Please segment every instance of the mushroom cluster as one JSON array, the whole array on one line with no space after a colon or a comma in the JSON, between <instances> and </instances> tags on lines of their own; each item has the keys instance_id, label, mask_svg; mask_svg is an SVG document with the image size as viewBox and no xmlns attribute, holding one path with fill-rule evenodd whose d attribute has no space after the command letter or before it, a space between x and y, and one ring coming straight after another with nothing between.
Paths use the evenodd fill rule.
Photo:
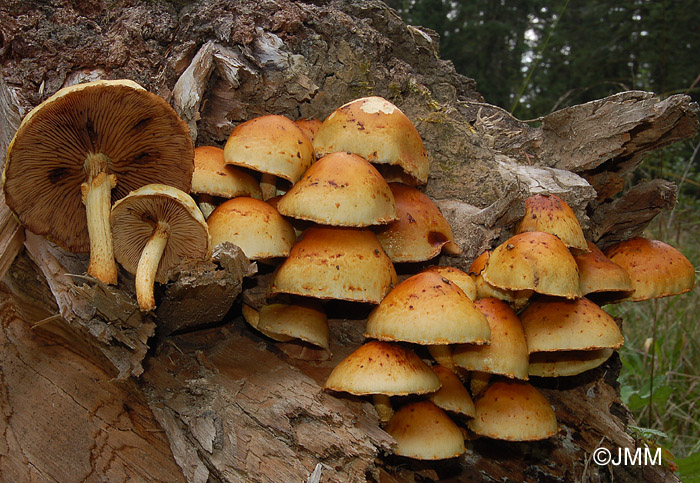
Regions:
<instances>
[{"instance_id":1,"label":"mushroom cluster","mask_svg":"<svg viewBox=\"0 0 700 483\"><path fill-rule=\"evenodd\" d=\"M575 376L602 365L625 341L617 321L600 307L608 303L680 294L694 286L694 269L682 254L665 243L637 238L607 248L605 254L587 239L571 207L554 195L533 195L525 201L526 213L512 237L478 257L466 273L452 267L431 266L394 287L369 314L364 334L370 340L346 358L364 368L401 349L404 358L428 351L431 360L424 360L439 377L440 389L433 391L406 387L399 391L357 391L339 382L345 379L346 359L333 370L325 388L360 395L371 394L384 429L398 441L394 454L419 459L451 458L466 450L456 442L455 424L467 439L482 437L516 441L531 441L549 438L559 431L553 407L529 379ZM435 444L434 431L441 431L442 445ZM369 353L367 347L381 348L379 353Z\"/></svg>"},{"instance_id":2,"label":"mushroom cluster","mask_svg":"<svg viewBox=\"0 0 700 483\"><path fill-rule=\"evenodd\" d=\"M572 208L554 194L536 194L525 200L525 215L509 239L475 259L467 272L433 263L439 255L458 256L462 251L440 209L419 188L427 182L431 166L422 140L410 119L389 101L379 97L360 98L344 104L323 120L292 120L280 115L264 115L235 126L224 147L193 147L187 127L165 101L130 81L100 81L62 89L27 115L9 147L3 182L7 203L28 228L73 251L90 251L89 273L105 283L117 283L117 262L135 276L136 299L144 312L155 308L154 283L167 283L169 271L184 259L207 259L218 244L236 244L249 259L260 262L270 281L262 304L244 300L240 310L247 323L267 338L299 348L298 356L331 359L331 339L325 304L331 299L369 306L363 342L334 368L323 386L332 393L371 397L385 431L396 439L395 455L431 460L457 457L466 451L465 439L481 437L515 441L545 440L558 432L555 411L530 378L572 377L602 365L625 341L618 324L601 305L680 294L694 287L695 269L678 250L660 241L636 238L600 249L585 236Z\"/></svg>"}]
</instances>

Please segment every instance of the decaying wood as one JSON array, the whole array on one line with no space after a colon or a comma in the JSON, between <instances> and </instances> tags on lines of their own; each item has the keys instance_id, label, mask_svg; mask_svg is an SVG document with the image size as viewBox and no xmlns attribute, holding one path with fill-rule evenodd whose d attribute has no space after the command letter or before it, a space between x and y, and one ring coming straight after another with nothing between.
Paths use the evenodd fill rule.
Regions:
<instances>
[{"instance_id":1,"label":"decaying wood","mask_svg":"<svg viewBox=\"0 0 700 483\"><path fill-rule=\"evenodd\" d=\"M135 308L132 277L121 272L119 286L110 288L84 277L86 256L66 253L29 232L20 255L21 231L0 204L0 243L8 240L0 265L12 263L3 279L13 297L2 310L2 344L0 382L3 417L0 429L0 467L13 479L53 477L63 481L141 479L207 481L412 481L443 478L569 481L579 478L624 480L671 478L665 468L599 468L589 462L595 446L631 447L634 443L623 429L628 417L615 391L619 368L613 360L597 372L558 385L536 380L555 407L562 429L554 439L536 444L511 444L477 440L464 457L445 462L417 463L384 455L392 440L379 429L373 408L363 399L325 393L320 387L334 365L362 342L362 330L368 307L330 302L332 359L311 361L288 356L298 354L255 333L240 318L240 298L256 306L264 302L269 269L240 285L250 266L238 256L196 266L164 289L158 313L145 315ZM562 196L574 209L591 239L608 242L640 232L657 212L673 203L675 189L658 180L623 193L621 180L649 151L697 132L697 106L682 94L661 100L648 93L630 92L556 112L534 123L523 122L483 100L473 81L456 73L451 64L438 58L438 38L426 29L408 26L380 1L295 2L288 0L165 2L127 1L41 2L31 1L0 4L0 162L23 115L62 86L99 78L130 78L167 99L187 122L197 145L222 145L236 124L262 114L323 118L343 103L360 96L380 95L395 103L413 120L433 161L426 193L442 208L465 253L444 262L465 268L476 255L507 237L524 211L523 200L532 193L547 192ZM41 414L68 428L60 439L46 421L30 427L30 414ZM198 298L212 299L215 293L223 297L202 312L193 302ZM166 335L221 320L217 328ZM71 472L64 455L79 460ZM163 337L153 337L160 319ZM25 386L32 376L39 379L35 387Z\"/></svg>"},{"instance_id":2,"label":"decaying wood","mask_svg":"<svg viewBox=\"0 0 700 483\"><path fill-rule=\"evenodd\" d=\"M199 328L222 321L243 289L243 279L253 275L257 270L256 265L250 262L240 248L228 242L215 247L211 260L201 261L188 261L174 269L157 308L158 332L163 336L174 332Z\"/></svg>"},{"instance_id":3,"label":"decaying wood","mask_svg":"<svg viewBox=\"0 0 700 483\"><path fill-rule=\"evenodd\" d=\"M374 459L381 449L389 450L391 438L380 430L377 417L370 403L357 400L341 400L323 392L318 381L290 364L274 345L251 333L240 318L223 328L187 337L175 337L151 361L151 367L143 377L149 403L174 444L173 452L189 481L206 481L209 476L226 481L305 481L319 463L325 466L323 481L363 481L375 468ZM329 372L330 362L321 366L311 363L312 371Z\"/></svg>"},{"instance_id":4,"label":"decaying wood","mask_svg":"<svg viewBox=\"0 0 700 483\"><path fill-rule=\"evenodd\" d=\"M4 201L4 192L0 192L0 279L4 276L11 264L22 249L24 240L24 230L18 223Z\"/></svg>"},{"instance_id":5,"label":"decaying wood","mask_svg":"<svg viewBox=\"0 0 700 483\"><path fill-rule=\"evenodd\" d=\"M590 238L604 248L609 245L638 236L642 236L643 229L654 217L664 210L671 210L677 202L677 188L673 183L657 179L641 183L633 187L622 196L609 203L599 206L592 216L593 220L592 226L596 227L596 231L590 233Z\"/></svg>"},{"instance_id":6,"label":"decaying wood","mask_svg":"<svg viewBox=\"0 0 700 483\"><path fill-rule=\"evenodd\" d=\"M172 456L163 430L151 413L144 397L132 381L114 382L111 374L78 353L71 346L58 343L52 336L43 337L31 328L31 322L25 319L6 287L0 287L0 424L0 481L57 481L68 482L91 481L124 481L135 478L152 481L183 481L180 470Z\"/></svg>"},{"instance_id":7,"label":"decaying wood","mask_svg":"<svg viewBox=\"0 0 700 483\"><path fill-rule=\"evenodd\" d=\"M150 315L141 312L133 297L133 292L118 289L104 284L91 277L83 275L86 271L85 259L72 256L41 237L27 231L25 243L27 253L44 278L55 301L57 311L48 310L47 320L37 321L47 330L60 330L66 340L79 342L108 360L119 371L118 378L140 375L143 371L142 362L148 349L147 340L155 333L155 323ZM23 283L31 283L19 269L13 266L10 270L11 287L18 296L33 291Z\"/></svg>"}]
</instances>

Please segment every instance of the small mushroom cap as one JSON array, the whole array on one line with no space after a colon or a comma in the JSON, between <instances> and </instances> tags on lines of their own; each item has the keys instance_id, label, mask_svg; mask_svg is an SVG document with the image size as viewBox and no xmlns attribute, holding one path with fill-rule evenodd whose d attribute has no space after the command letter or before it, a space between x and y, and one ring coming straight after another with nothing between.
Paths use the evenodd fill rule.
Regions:
<instances>
[{"instance_id":1,"label":"small mushroom cap","mask_svg":"<svg viewBox=\"0 0 700 483\"><path fill-rule=\"evenodd\" d=\"M570 251L556 236L542 232L525 232L514 236L494 249L490 256L482 275L486 282L500 288L512 290L533 290L539 293L564 297L572 299L580 296L578 267Z\"/></svg>"},{"instance_id":2,"label":"small mushroom cap","mask_svg":"<svg viewBox=\"0 0 700 483\"><path fill-rule=\"evenodd\" d=\"M390 224L375 229L377 235L385 250L393 262L416 262L428 260L440 254L443 249L450 254L455 255L461 253L461 249L454 241L454 235L447 221L438 208L427 195L416 189L399 183L389 183L390 187L395 199L398 219Z\"/></svg>"},{"instance_id":3,"label":"small mushroom cap","mask_svg":"<svg viewBox=\"0 0 700 483\"><path fill-rule=\"evenodd\" d=\"M257 329L266 334L273 334L287 338L299 339L329 351L329 329L327 317L320 304L308 301L291 304L274 303L262 306L258 312Z\"/></svg>"},{"instance_id":4,"label":"small mushroom cap","mask_svg":"<svg viewBox=\"0 0 700 483\"><path fill-rule=\"evenodd\" d=\"M118 262L130 273L135 273L144 248L159 221L168 223L170 229L167 245L161 257L156 274L155 280L161 283L166 283L168 271L186 259L201 260L209 258L211 254L211 245L206 222L195 202L187 193L168 185L152 184L139 188L115 203L112 209L110 217L114 243L114 255Z\"/></svg>"},{"instance_id":5,"label":"small mushroom cap","mask_svg":"<svg viewBox=\"0 0 700 483\"><path fill-rule=\"evenodd\" d=\"M224 148L225 163L249 168L260 172L274 175L294 183L298 181L302 175L311 165L314 159L313 148L311 142L296 124L288 118L278 115L266 115L249 120L235 127L229 137Z\"/></svg>"},{"instance_id":6,"label":"small mushroom cap","mask_svg":"<svg viewBox=\"0 0 700 483\"><path fill-rule=\"evenodd\" d=\"M539 352L530 354L529 369L530 376L549 377L561 377L577 375L601 365L613 354L614 350L609 348L603 348L605 349L573 351Z\"/></svg>"},{"instance_id":7,"label":"small mushroom cap","mask_svg":"<svg viewBox=\"0 0 700 483\"><path fill-rule=\"evenodd\" d=\"M534 387L527 382L519 381L498 381L490 385L475 403L476 416L468 422L469 428L478 435L496 439L512 441L530 441L546 439L556 434L558 430L556 416L548 400Z\"/></svg>"},{"instance_id":8,"label":"small mushroom cap","mask_svg":"<svg viewBox=\"0 0 700 483\"><path fill-rule=\"evenodd\" d=\"M358 348L339 363L330 374L324 386L325 389L359 395L382 394L392 396L415 394L424 394L436 391L440 388L440 380L430 367L426 364L412 351L398 344L379 341L369 341Z\"/></svg>"},{"instance_id":9,"label":"small mushroom cap","mask_svg":"<svg viewBox=\"0 0 700 483\"><path fill-rule=\"evenodd\" d=\"M475 413L474 403L467 389L457 375L449 369L440 365L436 365L431 367L439 378L441 383L441 388L428 396L431 401L443 410L450 411L461 414L468 417L474 417Z\"/></svg>"},{"instance_id":10,"label":"small mushroom cap","mask_svg":"<svg viewBox=\"0 0 700 483\"><path fill-rule=\"evenodd\" d=\"M313 144L316 135L323 121L313 118L303 118L293 121L302 131Z\"/></svg>"},{"instance_id":11,"label":"small mushroom cap","mask_svg":"<svg viewBox=\"0 0 700 483\"><path fill-rule=\"evenodd\" d=\"M583 231L575 214L568 204L555 195L536 194L528 197L525 201L526 214L516 228L515 233L532 232L545 232L555 235L568 247L586 251L588 250Z\"/></svg>"},{"instance_id":12,"label":"small mushroom cap","mask_svg":"<svg viewBox=\"0 0 700 483\"><path fill-rule=\"evenodd\" d=\"M567 300L551 297L543 297L530 303L520 315L527 342L529 353L548 351L591 350L605 348L618 348L625 342L620 330L614 319L598 306L585 298L573 300Z\"/></svg>"},{"instance_id":13,"label":"small mushroom cap","mask_svg":"<svg viewBox=\"0 0 700 483\"><path fill-rule=\"evenodd\" d=\"M117 185L111 192L112 203L139 187L156 182L170 185L189 193L193 168L193 147L188 128L166 101L130 80L101 80L63 88L36 107L24 118L8 149L3 178L6 203L18 217L21 223L36 234L47 235L56 243L73 252L89 252L89 240L86 211L82 201L81 184L89 179L83 165L89 154L102 154L109 159L107 172L117 176Z\"/></svg>"},{"instance_id":14,"label":"small mushroom cap","mask_svg":"<svg viewBox=\"0 0 700 483\"><path fill-rule=\"evenodd\" d=\"M370 230L355 228L314 226L307 229L292 248L289 256L277 270L270 290L270 294L283 293L301 295L323 299L335 299L364 302L378 304L397 282L397 276L393 265L385 253L375 235Z\"/></svg>"},{"instance_id":15,"label":"small mushroom cap","mask_svg":"<svg viewBox=\"0 0 700 483\"><path fill-rule=\"evenodd\" d=\"M420 401L405 405L397 411L383 429L396 440L397 445L394 449L394 454L421 460L436 460L457 457L465 452L464 439L462 431L449 417L445 412L430 401Z\"/></svg>"},{"instance_id":16,"label":"small mushroom cap","mask_svg":"<svg viewBox=\"0 0 700 483\"><path fill-rule=\"evenodd\" d=\"M240 196L248 196L258 199L262 199L261 189L254 177L240 169L230 165L225 165L223 149L213 146L201 146L194 149L194 169L191 192L199 194L203 193L228 199Z\"/></svg>"},{"instance_id":17,"label":"small mushroom cap","mask_svg":"<svg viewBox=\"0 0 700 483\"><path fill-rule=\"evenodd\" d=\"M335 152L344 151L356 154L375 164L397 166L407 175L403 179L413 185L426 184L430 170L430 164L425 148L418 132L406 115L390 102L380 97L365 97L347 103L336 110L324 121L316 134L313 144L318 157Z\"/></svg>"},{"instance_id":18,"label":"small mushroom cap","mask_svg":"<svg viewBox=\"0 0 700 483\"><path fill-rule=\"evenodd\" d=\"M296 237L293 226L269 204L261 200L248 197L238 197L226 201L217 207L207 219L213 247L227 241L240 247L249 259L257 260L288 256Z\"/></svg>"},{"instance_id":19,"label":"small mushroom cap","mask_svg":"<svg viewBox=\"0 0 700 483\"><path fill-rule=\"evenodd\" d=\"M594 243L587 241L589 252L584 252L573 255L579 269L580 279L579 283L582 296L592 293L605 292L632 292L633 290L630 277L626 270L618 265L610 261Z\"/></svg>"},{"instance_id":20,"label":"small mushroom cap","mask_svg":"<svg viewBox=\"0 0 700 483\"><path fill-rule=\"evenodd\" d=\"M480 299L493 297L515 305L516 298L516 292L506 289L502 289L494 286L486 282L483 278L482 273L491 254L490 250L485 251L474 260L468 270L468 274L473 278L477 293L476 300ZM529 296L529 295L518 305L524 306Z\"/></svg>"},{"instance_id":21,"label":"small mushroom cap","mask_svg":"<svg viewBox=\"0 0 700 483\"><path fill-rule=\"evenodd\" d=\"M425 271L435 273L453 282L473 301L475 301L477 297L477 289L473 278L466 273L454 267L446 266L433 266L426 269Z\"/></svg>"},{"instance_id":22,"label":"small mushroom cap","mask_svg":"<svg viewBox=\"0 0 700 483\"><path fill-rule=\"evenodd\" d=\"M364 335L370 338L385 340L403 341L426 345L465 343L483 344L489 342L490 332L488 322L483 314L476 308L474 304L458 286L446 278L431 272L421 272L403 281L393 289L369 315Z\"/></svg>"},{"instance_id":23,"label":"small mushroom cap","mask_svg":"<svg viewBox=\"0 0 700 483\"><path fill-rule=\"evenodd\" d=\"M615 301L638 301L680 294L690 291L695 285L695 269L688 259L677 249L661 241L637 237L616 244L606 249L605 254L614 263L620 266L629 273L634 293Z\"/></svg>"},{"instance_id":24,"label":"small mushroom cap","mask_svg":"<svg viewBox=\"0 0 700 483\"><path fill-rule=\"evenodd\" d=\"M520 320L507 303L494 298L485 298L475 302L476 307L485 315L489 323L491 332L491 341L489 345L476 346L471 344L461 344L453 346L452 359L456 365L471 371L480 371L524 380L528 379L528 349L525 334Z\"/></svg>"},{"instance_id":25,"label":"small mushroom cap","mask_svg":"<svg viewBox=\"0 0 700 483\"><path fill-rule=\"evenodd\" d=\"M278 342L287 342L295 339L294 337L264 330L259 327L260 321L260 311L244 303L242 306L242 314L247 323L266 336Z\"/></svg>"},{"instance_id":26,"label":"small mushroom cap","mask_svg":"<svg viewBox=\"0 0 700 483\"><path fill-rule=\"evenodd\" d=\"M281 214L326 225L363 227L371 225L390 223L398 218L393 194L383 177L371 164L359 156L343 152L337 152L325 156L312 165L298 182L279 200L277 207Z\"/></svg>"}]
</instances>

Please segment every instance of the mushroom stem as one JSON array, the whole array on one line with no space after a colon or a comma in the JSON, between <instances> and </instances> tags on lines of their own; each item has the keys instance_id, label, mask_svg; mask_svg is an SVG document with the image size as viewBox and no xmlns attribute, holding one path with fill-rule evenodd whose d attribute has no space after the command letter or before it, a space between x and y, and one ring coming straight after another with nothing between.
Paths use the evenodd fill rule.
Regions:
<instances>
[{"instance_id":1,"label":"mushroom stem","mask_svg":"<svg viewBox=\"0 0 700 483\"><path fill-rule=\"evenodd\" d=\"M163 253L167 245L170 234L170 227L166 222L159 221L144 248L140 257L136 272L135 284L137 300L141 311L147 311L155 309L154 286L157 270Z\"/></svg>"},{"instance_id":2,"label":"mushroom stem","mask_svg":"<svg viewBox=\"0 0 700 483\"><path fill-rule=\"evenodd\" d=\"M209 216L217 206L216 201L212 195L204 193L200 193L197 198L198 198L198 206L203 215L206 220Z\"/></svg>"},{"instance_id":3,"label":"mushroom stem","mask_svg":"<svg viewBox=\"0 0 700 483\"><path fill-rule=\"evenodd\" d=\"M380 422L383 424L387 423L391 418L393 416L394 412L388 395L380 394L373 394L373 403L376 410L380 418Z\"/></svg>"},{"instance_id":4,"label":"mushroom stem","mask_svg":"<svg viewBox=\"0 0 700 483\"><path fill-rule=\"evenodd\" d=\"M86 208L87 224L90 243L90 257L88 273L104 283L109 284L116 284L118 272L116 263L114 259L112 236L109 221L111 205L111 191L116 185L116 175L99 172L95 175L90 174L88 181L81 184L82 201Z\"/></svg>"},{"instance_id":5,"label":"mushroom stem","mask_svg":"<svg viewBox=\"0 0 700 483\"><path fill-rule=\"evenodd\" d=\"M260 184L262 195L262 199L265 201L277 195L277 185L276 187L277 178L276 176L268 173L263 173L261 177Z\"/></svg>"},{"instance_id":6,"label":"mushroom stem","mask_svg":"<svg viewBox=\"0 0 700 483\"><path fill-rule=\"evenodd\" d=\"M428 348L429 352L433 358L438 364L447 368L455 372L456 368L452 356L452 349L450 345L429 345Z\"/></svg>"}]
</instances>

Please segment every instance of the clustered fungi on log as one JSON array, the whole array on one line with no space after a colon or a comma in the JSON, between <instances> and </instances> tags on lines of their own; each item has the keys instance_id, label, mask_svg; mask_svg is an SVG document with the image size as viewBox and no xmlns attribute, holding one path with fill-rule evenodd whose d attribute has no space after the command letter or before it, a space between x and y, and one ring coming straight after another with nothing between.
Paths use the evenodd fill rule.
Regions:
<instances>
[{"instance_id":1,"label":"clustered fungi on log","mask_svg":"<svg viewBox=\"0 0 700 483\"><path fill-rule=\"evenodd\" d=\"M41 9L34 16L17 15L16 6L1 6L3 76L0 78L0 135L6 145L18 126L22 115L60 87L100 77L133 79L171 102L201 145L222 145L235 125L266 113L324 119L337 105L364 95L380 95L393 101L414 120L433 160L426 194L439 205L464 253L461 257L444 259L464 270L484 250L493 248L510 237L524 211L523 199L542 191L564 197L577 214L587 234L603 247L639 234L657 211L671 206L675 199L675 188L657 180L616 199L624 174L641 162L644 152L692 135L697 130L696 107L683 95L659 101L651 93L628 92L544 117L541 128L534 128L483 102L470 82L437 57L437 39L427 30L406 26L380 2L327 2L327 3L247 1L244 5L202 1L191 5L152 3L108 6L96 1L87 11L62 3ZM558 437L538 445L473 443L473 450L457 462L423 467L374 457L392 442L378 428L373 408L359 400L337 399L319 390L334 365L363 342L347 305L334 308L346 320L329 319L331 360L310 362L285 356L284 342L273 344L232 319L223 327L166 337L147 361L140 381L117 383L122 404L103 406L105 395L75 391L71 377L46 376L86 407L108 407L116 420L102 412L92 422L97 435L84 445L70 445L80 463L67 468L52 453L31 451L41 444L36 439L20 441L14 435L26 433L25 390L1 392L12 413L3 418L7 460L14 476L49 474L77 478L111 472L117 480L120 474L183 475L194 482L211 476L222 480L291 478L298 481L319 473L330 480L438 478L440 476L534 479L545 475L560 480L589 476L604 477L608 469L591 467L585 460L605 435L611 446L632 447L635 442L621 429L627 414L614 393L618 362L614 357L602 369L540 387L555 409L561 426ZM19 350L2 355L3 373L13 375L6 388L26 387L17 367L37 367L39 356L60 355L62 361L78 359L69 347L84 357L83 370L123 377L140 373L154 324L153 316L107 304L133 283L127 274L117 291L84 282L68 274L84 272L85 259L75 259L27 232L27 254L18 257L4 280L13 287L12 300L6 295L5 307L17 306L20 314L3 318L3 338ZM127 443L160 464L159 469L113 449L125 443L106 436L121 417L140 435ZM669 476L658 468L615 468L615 478L649 478ZM84 427L65 418L63 439L85 443ZM21 238L11 219L5 219L3 246L17 247ZM234 287L249 269L245 262L228 283ZM213 281L222 265L207 261ZM196 301L202 287L185 284ZM34 358L27 359L26 344L35 344ZM81 48L65 49L77 37ZM47 421L54 409L41 407ZM45 50L30 46L38 38ZM31 334L26 328L43 319ZM165 433L143 430L162 427Z\"/></svg>"}]
</instances>

